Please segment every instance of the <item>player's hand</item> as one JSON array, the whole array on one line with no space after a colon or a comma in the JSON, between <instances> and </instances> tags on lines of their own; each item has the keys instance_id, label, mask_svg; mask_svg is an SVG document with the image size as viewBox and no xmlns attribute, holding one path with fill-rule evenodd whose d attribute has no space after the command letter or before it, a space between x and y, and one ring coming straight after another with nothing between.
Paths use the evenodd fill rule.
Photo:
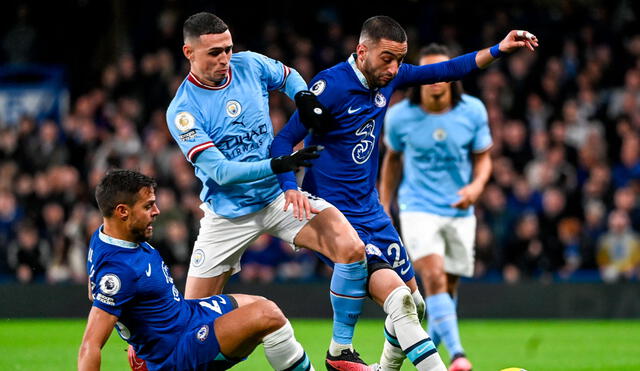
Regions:
<instances>
[{"instance_id":1,"label":"player's hand","mask_svg":"<svg viewBox=\"0 0 640 371\"><path fill-rule=\"evenodd\" d=\"M307 220L311 220L311 214L317 214L321 211L314 208L310 205L309 200L303 193L298 190L291 189L285 192L285 205L283 211L287 211L290 205L294 206L293 207L293 217L299 219L301 222L305 216Z\"/></svg>"},{"instance_id":2,"label":"player's hand","mask_svg":"<svg viewBox=\"0 0 640 371\"><path fill-rule=\"evenodd\" d=\"M482 192L483 188L480 184L472 183L464 187L458 191L458 195L460 196L460 200L452 204L451 206L458 209L467 209L476 202Z\"/></svg>"},{"instance_id":3,"label":"player's hand","mask_svg":"<svg viewBox=\"0 0 640 371\"><path fill-rule=\"evenodd\" d=\"M143 359L138 358L135 353L135 351L131 345L130 344L127 350L128 354L129 367L130 366L132 371L148 371L146 363Z\"/></svg>"},{"instance_id":4,"label":"player's hand","mask_svg":"<svg viewBox=\"0 0 640 371\"><path fill-rule=\"evenodd\" d=\"M330 128L331 118L326 108L320 103L315 94L305 90L297 93L294 98L302 124L309 130L316 133L326 133Z\"/></svg>"},{"instance_id":5,"label":"player's hand","mask_svg":"<svg viewBox=\"0 0 640 371\"><path fill-rule=\"evenodd\" d=\"M309 167L313 166L309 160L317 159L320 155L320 152L325 148L322 146L317 145L306 147L289 155L271 159L271 168L275 174L287 172L296 170L300 166Z\"/></svg>"},{"instance_id":6,"label":"player's hand","mask_svg":"<svg viewBox=\"0 0 640 371\"><path fill-rule=\"evenodd\" d=\"M525 47L532 51L534 51L537 46L538 48L538 40L536 36L524 30L511 30L507 35L499 44L499 50L504 53L511 53L517 50Z\"/></svg>"}]
</instances>

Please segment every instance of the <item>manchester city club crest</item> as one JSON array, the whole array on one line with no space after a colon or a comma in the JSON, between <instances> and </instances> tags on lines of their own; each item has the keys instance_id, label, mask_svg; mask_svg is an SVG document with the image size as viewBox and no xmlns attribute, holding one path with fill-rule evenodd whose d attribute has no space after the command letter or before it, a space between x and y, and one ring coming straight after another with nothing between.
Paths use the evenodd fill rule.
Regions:
<instances>
[{"instance_id":1,"label":"manchester city club crest","mask_svg":"<svg viewBox=\"0 0 640 371\"><path fill-rule=\"evenodd\" d=\"M435 129L432 136L434 140L440 142L440 141L444 141L447 137L447 133L444 129L440 128Z\"/></svg>"},{"instance_id":2,"label":"manchester city club crest","mask_svg":"<svg viewBox=\"0 0 640 371\"><path fill-rule=\"evenodd\" d=\"M194 251L192 257L192 265L195 267L199 267L204 261L205 255L203 250L202 249L198 249Z\"/></svg>"},{"instance_id":3,"label":"manchester city club crest","mask_svg":"<svg viewBox=\"0 0 640 371\"><path fill-rule=\"evenodd\" d=\"M386 99L382 93L378 92L375 97L374 102L377 107L384 107L386 104Z\"/></svg>"},{"instance_id":4,"label":"manchester city club crest","mask_svg":"<svg viewBox=\"0 0 640 371\"><path fill-rule=\"evenodd\" d=\"M174 122L175 126L182 132L185 132L193 128L195 124L195 120L193 116L193 115L188 112L181 112L176 115Z\"/></svg>"},{"instance_id":5,"label":"manchester city club crest","mask_svg":"<svg viewBox=\"0 0 640 371\"><path fill-rule=\"evenodd\" d=\"M234 100L231 100L227 102L226 107L226 111L229 116L233 118L234 118L240 115L242 111L242 108L239 102Z\"/></svg>"}]
</instances>

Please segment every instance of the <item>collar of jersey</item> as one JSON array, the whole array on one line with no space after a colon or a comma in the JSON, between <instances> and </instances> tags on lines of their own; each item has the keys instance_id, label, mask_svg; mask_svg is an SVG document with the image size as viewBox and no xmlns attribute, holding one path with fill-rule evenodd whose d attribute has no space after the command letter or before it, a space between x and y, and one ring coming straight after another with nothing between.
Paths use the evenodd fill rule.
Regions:
<instances>
[{"instance_id":1,"label":"collar of jersey","mask_svg":"<svg viewBox=\"0 0 640 371\"><path fill-rule=\"evenodd\" d=\"M226 88L230 83L232 79L232 70L230 65L228 75L225 82L221 85L215 86L202 83L201 81L197 79L195 75L191 72L189 72L187 79L192 83L198 87L209 90L220 90Z\"/></svg>"},{"instance_id":2,"label":"collar of jersey","mask_svg":"<svg viewBox=\"0 0 640 371\"><path fill-rule=\"evenodd\" d=\"M370 89L367 81L365 77L361 71L358 68L356 64L356 54L354 53L349 57L348 62L351 66L353 70L360 82L366 89Z\"/></svg>"},{"instance_id":3,"label":"collar of jersey","mask_svg":"<svg viewBox=\"0 0 640 371\"><path fill-rule=\"evenodd\" d=\"M99 236L100 240L108 244L109 244L125 248L133 249L138 247L138 244L133 242L117 239L107 235L103 233L103 226L101 226L99 230Z\"/></svg>"}]
</instances>

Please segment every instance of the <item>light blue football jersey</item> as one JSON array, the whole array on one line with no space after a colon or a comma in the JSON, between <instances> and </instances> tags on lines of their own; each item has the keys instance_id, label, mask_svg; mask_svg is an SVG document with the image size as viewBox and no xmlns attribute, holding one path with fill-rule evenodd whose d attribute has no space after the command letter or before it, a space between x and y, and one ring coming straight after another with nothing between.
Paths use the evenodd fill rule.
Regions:
<instances>
[{"instance_id":1,"label":"light blue football jersey","mask_svg":"<svg viewBox=\"0 0 640 371\"><path fill-rule=\"evenodd\" d=\"M467 216L473 214L473 207L463 210L451 207L459 198L458 191L472 181L473 161L472 154L486 151L492 144L486 109L480 99L464 94L460 102L450 111L440 114L428 114L418 105L412 104L406 99L389 109L386 118L385 139L388 146L395 151L403 153L403 178L399 187L398 200L400 211L415 211L426 212L442 216Z\"/></svg>"},{"instance_id":2,"label":"light blue football jersey","mask_svg":"<svg viewBox=\"0 0 640 371\"><path fill-rule=\"evenodd\" d=\"M269 113L268 92L283 88L291 69L275 60L254 52L239 52L232 55L227 79L220 86L212 86L201 83L191 72L180 86L167 111L167 123L172 136L188 160L193 164L197 155L205 149L219 150L228 160L236 161L253 162L268 159L270 146L274 135ZM262 209L279 195L281 191L276 176L270 176L256 181L222 186L216 183L203 171L196 166L195 173L203 185L200 198L209 205L216 214L231 218L242 216Z\"/></svg>"}]
</instances>

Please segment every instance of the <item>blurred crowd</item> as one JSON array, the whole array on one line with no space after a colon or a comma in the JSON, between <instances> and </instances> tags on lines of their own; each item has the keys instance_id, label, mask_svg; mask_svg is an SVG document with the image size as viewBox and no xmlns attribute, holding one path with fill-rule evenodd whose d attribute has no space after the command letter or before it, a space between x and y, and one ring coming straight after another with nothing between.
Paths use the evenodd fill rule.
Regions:
<instances>
[{"instance_id":1,"label":"blurred crowd","mask_svg":"<svg viewBox=\"0 0 640 371\"><path fill-rule=\"evenodd\" d=\"M406 5L419 10L415 17L430 14L429 25L417 18L397 17L408 31L410 53L406 60L415 63L418 50L429 42L445 43L456 54L495 44L513 27L527 28L542 40L539 52L519 52L462 81L466 91L481 98L487 107L493 140L494 174L476 208L478 220L475 275L477 279L513 282L528 280L558 281L602 280L609 282L640 279L640 44L639 14L622 2L615 4L564 1L554 5L528 5L528 9L488 6L469 24L454 8L467 2L455 1L450 5ZM8 282L86 283L85 261L88 238L102 222L93 197L94 188L108 168L135 168L158 179L157 202L161 210L152 242L170 266L175 277L184 278L202 213L199 207L200 183L166 128L165 110L173 94L188 72L188 63L181 53L181 24L187 15L169 0L142 26L129 16L126 46L111 47L109 57L88 63L95 68L93 76L71 84L71 100L68 114L59 120L37 120L26 116L12 126L0 120L0 281ZM306 80L323 69L346 59L356 46L358 28L369 13L354 18L335 8L318 9L312 23L300 28L283 17L266 18L252 30L240 31L234 12L217 13L230 24L236 52L249 49L280 60L299 71ZM328 276L326 267L309 251L294 253L287 244L263 235L245 252L240 279L250 282L269 282L275 280L313 280ZM2 63L40 62L33 49L44 36L28 18L29 8L20 8L2 39ZM271 119L277 132L296 107L278 91L270 99ZM142 28L153 36L154 43L140 44ZM392 101L400 100L405 92L398 92Z\"/></svg>"}]
</instances>

